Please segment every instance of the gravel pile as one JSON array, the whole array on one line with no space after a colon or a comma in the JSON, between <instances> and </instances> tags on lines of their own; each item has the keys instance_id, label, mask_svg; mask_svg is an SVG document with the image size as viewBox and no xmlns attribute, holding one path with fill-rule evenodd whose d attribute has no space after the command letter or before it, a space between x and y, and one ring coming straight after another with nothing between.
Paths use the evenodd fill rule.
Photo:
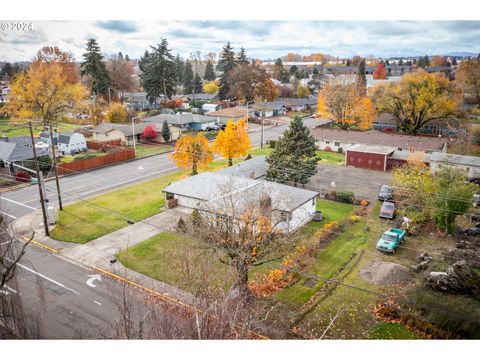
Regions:
<instances>
[{"instance_id":1,"label":"gravel pile","mask_svg":"<svg viewBox=\"0 0 480 360\"><path fill-rule=\"evenodd\" d=\"M368 263L360 270L360 274L362 278L371 283L379 285L392 285L405 284L410 281L409 269L405 266L390 262L377 261L373 261Z\"/></svg>"}]
</instances>

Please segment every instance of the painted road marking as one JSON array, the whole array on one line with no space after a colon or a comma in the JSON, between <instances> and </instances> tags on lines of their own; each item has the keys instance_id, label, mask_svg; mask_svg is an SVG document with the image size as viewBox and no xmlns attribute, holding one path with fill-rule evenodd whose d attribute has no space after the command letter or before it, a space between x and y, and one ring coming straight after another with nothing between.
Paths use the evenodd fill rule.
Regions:
<instances>
[{"instance_id":1,"label":"painted road marking","mask_svg":"<svg viewBox=\"0 0 480 360\"><path fill-rule=\"evenodd\" d=\"M97 301L93 301L94 303L100 306L103 304Z\"/></svg>"},{"instance_id":2,"label":"painted road marking","mask_svg":"<svg viewBox=\"0 0 480 360\"><path fill-rule=\"evenodd\" d=\"M0 198L3 200L5 200L21 206L23 206L32 210L37 210L37 209L28 205L26 205L23 203L13 200L3 197Z\"/></svg>"},{"instance_id":3,"label":"painted road marking","mask_svg":"<svg viewBox=\"0 0 480 360\"><path fill-rule=\"evenodd\" d=\"M78 295L80 294L80 293L68 287L63 284L48 277L26 266L19 263L16 265L40 277L57 285ZM10 261L13 261L11 260L7 259Z\"/></svg>"},{"instance_id":4,"label":"painted road marking","mask_svg":"<svg viewBox=\"0 0 480 360\"><path fill-rule=\"evenodd\" d=\"M9 217L13 219L17 219L17 217L2 211L0 211L0 213Z\"/></svg>"},{"instance_id":5,"label":"painted road marking","mask_svg":"<svg viewBox=\"0 0 480 360\"><path fill-rule=\"evenodd\" d=\"M97 286L94 283L95 280L102 281L101 275L99 274L93 274L91 275L87 275L90 277L86 282L86 284L90 287L94 288Z\"/></svg>"},{"instance_id":6,"label":"painted road marking","mask_svg":"<svg viewBox=\"0 0 480 360\"><path fill-rule=\"evenodd\" d=\"M0 242L0 246L8 244L14 241L12 240L8 241L5 242L1 243Z\"/></svg>"}]
</instances>

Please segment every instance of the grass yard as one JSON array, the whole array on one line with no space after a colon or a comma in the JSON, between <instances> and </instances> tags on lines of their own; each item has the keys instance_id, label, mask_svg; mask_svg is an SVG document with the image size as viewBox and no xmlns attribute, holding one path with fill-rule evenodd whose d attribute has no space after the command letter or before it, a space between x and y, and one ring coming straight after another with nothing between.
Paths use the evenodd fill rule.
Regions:
<instances>
[{"instance_id":1,"label":"grass yard","mask_svg":"<svg viewBox=\"0 0 480 360\"><path fill-rule=\"evenodd\" d=\"M149 144L136 144L136 158L140 158L152 155L156 155L166 153L172 150L172 147L167 145L157 144L153 145ZM133 149L133 145L131 148Z\"/></svg>"},{"instance_id":2,"label":"grass yard","mask_svg":"<svg viewBox=\"0 0 480 360\"><path fill-rule=\"evenodd\" d=\"M71 156L62 156L60 160L61 162L65 163L69 163L73 161L78 160L94 157L103 156L108 154L100 151L94 151Z\"/></svg>"},{"instance_id":3,"label":"grass yard","mask_svg":"<svg viewBox=\"0 0 480 360\"><path fill-rule=\"evenodd\" d=\"M314 233L318 229L322 227L326 224L332 221L341 221L352 213L355 208L354 205L342 203L324 199L317 199L317 203L316 207L317 211L322 211L324 219L319 222L312 221L301 231L307 234Z\"/></svg>"},{"instance_id":4,"label":"grass yard","mask_svg":"<svg viewBox=\"0 0 480 360\"><path fill-rule=\"evenodd\" d=\"M402 324L392 323L380 323L372 328L369 334L369 339L388 339L395 340L402 339L406 340L417 339L417 336L406 328Z\"/></svg>"},{"instance_id":5,"label":"grass yard","mask_svg":"<svg viewBox=\"0 0 480 360\"><path fill-rule=\"evenodd\" d=\"M201 286L200 277L196 280L200 281L196 284L195 277L201 274L208 274L209 278L207 281L212 284L223 286L224 285L230 285L226 275L232 270L226 265L221 263L216 259L214 254L200 241L176 233L166 232L158 234L147 240L117 254L116 257L126 267L148 276L181 288L188 291L192 290L191 286ZM185 263L185 258L189 258L191 262L188 266ZM190 276L187 268L191 271ZM201 281L205 280L202 276Z\"/></svg>"},{"instance_id":6,"label":"grass yard","mask_svg":"<svg viewBox=\"0 0 480 360\"><path fill-rule=\"evenodd\" d=\"M319 164L326 163L332 164L343 165L345 161L344 154L340 153L317 150L316 153L320 159ZM263 148L258 148L252 149L249 153L253 156L260 156L264 155L266 156L270 155L273 149L267 146Z\"/></svg>"},{"instance_id":7,"label":"grass yard","mask_svg":"<svg viewBox=\"0 0 480 360\"><path fill-rule=\"evenodd\" d=\"M51 232L51 236L55 239L68 242L84 243L119 229L128 225L124 217L137 221L147 218L161 212L164 205L164 195L162 191L168 184L187 176L190 171L182 170L155 179L129 186L101 195L91 198L86 202L81 201L65 206L63 211L59 212L59 217L56 228ZM223 159L212 162L207 170L214 171L227 166L227 160ZM114 215L109 209L116 212Z\"/></svg>"},{"instance_id":8,"label":"grass yard","mask_svg":"<svg viewBox=\"0 0 480 360\"><path fill-rule=\"evenodd\" d=\"M20 126L17 126L12 123L10 125L9 119L0 119L0 134L4 134L10 138L20 136L30 136L29 127L24 125ZM72 131L80 125L64 123L62 122L58 124L58 128L59 132L63 132ZM34 136L38 136L43 129L43 125L35 125L33 128Z\"/></svg>"}]
</instances>

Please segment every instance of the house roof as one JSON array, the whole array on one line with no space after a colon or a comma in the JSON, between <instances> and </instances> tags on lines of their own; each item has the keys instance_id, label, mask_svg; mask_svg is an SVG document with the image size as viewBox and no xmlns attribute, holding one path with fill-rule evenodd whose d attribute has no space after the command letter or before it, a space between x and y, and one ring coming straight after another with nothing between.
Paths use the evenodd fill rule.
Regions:
<instances>
[{"instance_id":1,"label":"house roof","mask_svg":"<svg viewBox=\"0 0 480 360\"><path fill-rule=\"evenodd\" d=\"M370 145L391 146L399 148L407 148L422 150L433 150L442 151L446 143L445 139L433 137L417 136L393 133L387 133L376 130L360 131L333 129L320 128L318 127L310 130L317 141L332 141L357 144Z\"/></svg>"},{"instance_id":2,"label":"house roof","mask_svg":"<svg viewBox=\"0 0 480 360\"><path fill-rule=\"evenodd\" d=\"M364 152L362 153L378 154L387 155L393 153L394 151L398 149L396 147L392 147L373 145L368 145L356 144L346 150L347 152L351 151Z\"/></svg>"},{"instance_id":3,"label":"house roof","mask_svg":"<svg viewBox=\"0 0 480 360\"><path fill-rule=\"evenodd\" d=\"M472 166L476 167L480 167L480 157L452 154L434 152L434 153L428 155L428 161L435 161L447 164L462 165Z\"/></svg>"},{"instance_id":4,"label":"house roof","mask_svg":"<svg viewBox=\"0 0 480 360\"><path fill-rule=\"evenodd\" d=\"M216 172L218 174L234 176L250 178L257 179L261 177L265 176L268 166L266 160L266 156L257 156L250 159L226 168L220 170Z\"/></svg>"},{"instance_id":5,"label":"house roof","mask_svg":"<svg viewBox=\"0 0 480 360\"><path fill-rule=\"evenodd\" d=\"M293 187L268 181L264 181L256 180L245 177L231 176L226 174L207 172L206 172L187 178L171 184L163 190L166 192L201 200L207 202L199 205L199 209L220 211L224 207L226 199L233 199L235 204L240 207L245 206L247 202L258 201L265 196L269 196L272 200L272 209L287 211L291 212L305 203L318 195L318 192Z\"/></svg>"},{"instance_id":6,"label":"house roof","mask_svg":"<svg viewBox=\"0 0 480 360\"><path fill-rule=\"evenodd\" d=\"M242 117L246 117L247 115L247 108L245 107L237 106L235 107L227 108L207 113L206 116L224 117L237 118Z\"/></svg>"},{"instance_id":7,"label":"house roof","mask_svg":"<svg viewBox=\"0 0 480 360\"><path fill-rule=\"evenodd\" d=\"M69 144L70 142L70 138L75 134L72 132L67 132L59 134L58 143L59 144Z\"/></svg>"},{"instance_id":8,"label":"house roof","mask_svg":"<svg viewBox=\"0 0 480 360\"><path fill-rule=\"evenodd\" d=\"M208 116L197 114L187 113L185 114L178 114L174 115L166 114L160 114L152 117L146 118L143 121L146 123L162 123L166 120L168 124L177 125L186 125L192 123L206 123L214 121L211 117L206 117Z\"/></svg>"},{"instance_id":9,"label":"house roof","mask_svg":"<svg viewBox=\"0 0 480 360\"><path fill-rule=\"evenodd\" d=\"M22 161L26 160L33 159L33 151L31 146L31 142L26 143L24 137L17 137L21 139L14 138L10 138L8 142L6 141L0 141L0 160L8 162ZM38 157L48 155L48 149L41 149L37 148L36 151Z\"/></svg>"},{"instance_id":10,"label":"house roof","mask_svg":"<svg viewBox=\"0 0 480 360\"><path fill-rule=\"evenodd\" d=\"M92 131L92 133L99 133L104 134L109 132L115 129L121 132L125 135L128 136L132 136L133 133L131 125L124 124L102 123L90 131ZM142 123L140 124L135 124L134 126L134 130L136 135L141 134L143 133L144 129L148 124Z\"/></svg>"},{"instance_id":11,"label":"house roof","mask_svg":"<svg viewBox=\"0 0 480 360\"><path fill-rule=\"evenodd\" d=\"M189 94L183 95L186 97L191 100L203 100L210 101L215 98L217 97L218 93L209 94L203 93L199 93L201 94Z\"/></svg>"}]
</instances>

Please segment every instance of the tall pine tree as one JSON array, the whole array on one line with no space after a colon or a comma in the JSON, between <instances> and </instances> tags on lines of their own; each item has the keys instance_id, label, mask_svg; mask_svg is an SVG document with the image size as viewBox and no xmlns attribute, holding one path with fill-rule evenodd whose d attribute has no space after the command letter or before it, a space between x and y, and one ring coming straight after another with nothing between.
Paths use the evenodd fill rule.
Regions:
<instances>
[{"instance_id":1,"label":"tall pine tree","mask_svg":"<svg viewBox=\"0 0 480 360\"><path fill-rule=\"evenodd\" d=\"M184 64L179 54L177 54L175 60L174 59L175 67L175 86L179 87L182 86L183 82L183 78Z\"/></svg>"},{"instance_id":2,"label":"tall pine tree","mask_svg":"<svg viewBox=\"0 0 480 360\"><path fill-rule=\"evenodd\" d=\"M149 53L147 50L144 55L140 60L139 66L142 72L141 77L141 84L145 91L150 102L154 102L160 95L164 95L166 98L170 98L174 92L175 82L175 64L173 55L168 47L168 43L166 39L162 39L161 43L155 47L151 46L153 52Z\"/></svg>"},{"instance_id":3,"label":"tall pine tree","mask_svg":"<svg viewBox=\"0 0 480 360\"><path fill-rule=\"evenodd\" d=\"M237 56L237 63L241 65L249 64L249 62L247 58L245 48L241 47L241 48Z\"/></svg>"},{"instance_id":4,"label":"tall pine tree","mask_svg":"<svg viewBox=\"0 0 480 360\"><path fill-rule=\"evenodd\" d=\"M207 81L212 81L216 79L216 76L214 70L213 63L209 60L208 59L206 66L204 75L203 79Z\"/></svg>"},{"instance_id":5,"label":"tall pine tree","mask_svg":"<svg viewBox=\"0 0 480 360\"><path fill-rule=\"evenodd\" d=\"M98 95L108 96L108 90L110 83L110 78L98 44L96 40L91 37L87 42L87 52L83 54L84 62L81 63L81 76L90 76L92 89L91 90L93 94Z\"/></svg>"},{"instance_id":6,"label":"tall pine tree","mask_svg":"<svg viewBox=\"0 0 480 360\"><path fill-rule=\"evenodd\" d=\"M229 77L229 73L233 70L236 65L235 53L229 42L224 46L220 57L219 61L217 65L217 69L222 72L220 77L219 92L219 97L221 100L225 100L229 99L230 89L231 91L231 85Z\"/></svg>"},{"instance_id":7,"label":"tall pine tree","mask_svg":"<svg viewBox=\"0 0 480 360\"><path fill-rule=\"evenodd\" d=\"M281 59L282 58L278 58L275 62L274 68L273 71L273 77L278 80L282 83L288 83L289 81L289 75L285 68Z\"/></svg>"},{"instance_id":8,"label":"tall pine tree","mask_svg":"<svg viewBox=\"0 0 480 360\"><path fill-rule=\"evenodd\" d=\"M187 60L184 67L183 78L183 82L184 92L185 94L189 94L193 93L193 84L194 76L192 64L189 60Z\"/></svg>"},{"instance_id":9,"label":"tall pine tree","mask_svg":"<svg viewBox=\"0 0 480 360\"><path fill-rule=\"evenodd\" d=\"M193 82L193 92L194 94L198 94L202 92L202 90L203 84L201 79L198 73L196 73Z\"/></svg>"},{"instance_id":10,"label":"tall pine tree","mask_svg":"<svg viewBox=\"0 0 480 360\"><path fill-rule=\"evenodd\" d=\"M171 132L168 124L166 120L163 123L161 133L163 138L165 142L168 142L171 138Z\"/></svg>"},{"instance_id":11,"label":"tall pine tree","mask_svg":"<svg viewBox=\"0 0 480 360\"><path fill-rule=\"evenodd\" d=\"M356 80L356 84L357 90L360 94L365 95L366 95L367 85L366 81L365 68L366 64L364 58L362 58L359 63L357 73Z\"/></svg>"},{"instance_id":12,"label":"tall pine tree","mask_svg":"<svg viewBox=\"0 0 480 360\"><path fill-rule=\"evenodd\" d=\"M306 184L317 171L317 161L315 141L309 130L303 123L301 117L297 116L292 121L289 128L284 133L282 137L275 143L275 147L271 155L266 158L269 167L266 174L268 180L276 181L282 183L291 182L295 186L298 184Z\"/></svg>"}]
</instances>

